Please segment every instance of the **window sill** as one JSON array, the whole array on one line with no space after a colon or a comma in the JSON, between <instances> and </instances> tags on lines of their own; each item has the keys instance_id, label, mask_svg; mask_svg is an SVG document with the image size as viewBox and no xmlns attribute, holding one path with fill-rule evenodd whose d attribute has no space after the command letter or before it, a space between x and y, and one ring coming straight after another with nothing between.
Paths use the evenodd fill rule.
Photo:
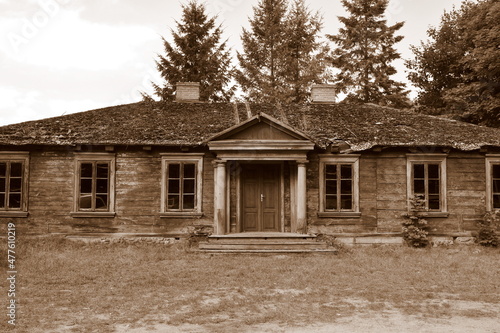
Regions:
<instances>
[{"instance_id":1,"label":"window sill","mask_svg":"<svg viewBox=\"0 0 500 333\"><path fill-rule=\"evenodd\" d=\"M420 217L438 218L446 218L450 215L449 214L448 212L417 212L417 216Z\"/></svg>"},{"instance_id":2,"label":"window sill","mask_svg":"<svg viewBox=\"0 0 500 333\"><path fill-rule=\"evenodd\" d=\"M203 213L193 212L162 212L164 213L160 213L160 218L201 218L203 215Z\"/></svg>"},{"instance_id":3,"label":"window sill","mask_svg":"<svg viewBox=\"0 0 500 333\"><path fill-rule=\"evenodd\" d=\"M71 212L70 215L71 217L80 218L90 217L94 218L98 217L111 218L115 217L116 213L114 212Z\"/></svg>"},{"instance_id":4,"label":"window sill","mask_svg":"<svg viewBox=\"0 0 500 333\"><path fill-rule=\"evenodd\" d=\"M0 218L5 218L12 217L12 218L16 217L23 218L28 217L28 212L22 211L1 211L0 214Z\"/></svg>"},{"instance_id":5,"label":"window sill","mask_svg":"<svg viewBox=\"0 0 500 333\"><path fill-rule=\"evenodd\" d=\"M361 212L319 212L318 215L318 217L324 217L343 218L357 218L361 217Z\"/></svg>"}]
</instances>

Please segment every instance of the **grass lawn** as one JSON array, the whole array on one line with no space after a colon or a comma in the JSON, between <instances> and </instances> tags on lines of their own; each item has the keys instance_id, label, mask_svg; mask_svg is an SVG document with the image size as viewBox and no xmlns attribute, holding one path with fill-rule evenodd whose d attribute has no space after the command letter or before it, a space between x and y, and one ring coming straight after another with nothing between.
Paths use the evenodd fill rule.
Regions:
<instances>
[{"instance_id":1,"label":"grass lawn","mask_svg":"<svg viewBox=\"0 0 500 333\"><path fill-rule=\"evenodd\" d=\"M212 255L187 251L185 244L164 245L151 243L86 243L53 238L18 239L17 256L18 278L18 332L107 332L151 329L159 324L171 327L192 326L216 332L232 332L271 323L281 327L298 327L322 323L335 323L349 317L372 313L385 314L396 313L421 318L494 318L500 316L500 250L471 246L423 249L414 249L403 247L367 247L341 250L339 254L235 255ZM10 329L4 319L0 325L1 332ZM4 259L1 267L7 271ZM4 278L2 288L7 284Z\"/></svg>"}]
</instances>

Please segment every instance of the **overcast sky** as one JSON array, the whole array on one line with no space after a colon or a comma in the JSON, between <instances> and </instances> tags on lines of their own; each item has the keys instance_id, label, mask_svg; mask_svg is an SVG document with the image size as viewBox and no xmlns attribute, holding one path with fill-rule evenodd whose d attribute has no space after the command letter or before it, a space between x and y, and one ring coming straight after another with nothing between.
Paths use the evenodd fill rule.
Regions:
<instances>
[{"instance_id":1,"label":"overcast sky","mask_svg":"<svg viewBox=\"0 0 500 333\"><path fill-rule=\"evenodd\" d=\"M135 102L141 100L139 90L151 92L151 82L159 79L154 60L157 53L163 54L162 35L169 40L170 30L181 17L181 5L185 0L0 0L0 126L13 123L44 118L109 106ZM462 0L391 0L387 15L390 24L405 20L405 26L398 32L406 38L396 46L404 59L412 57L408 45L415 45L426 39L426 30L431 25L438 25L444 10L451 10L454 5L459 5ZM248 17L253 15L252 6L257 4L259 0L205 0L210 15L217 14L233 52L241 49L240 35L242 27L248 27ZM339 27L337 16L346 14L339 0L306 0L311 10L320 11L324 19L323 34L336 34ZM394 78L406 82L405 68L401 60L396 63L399 72Z\"/></svg>"}]
</instances>

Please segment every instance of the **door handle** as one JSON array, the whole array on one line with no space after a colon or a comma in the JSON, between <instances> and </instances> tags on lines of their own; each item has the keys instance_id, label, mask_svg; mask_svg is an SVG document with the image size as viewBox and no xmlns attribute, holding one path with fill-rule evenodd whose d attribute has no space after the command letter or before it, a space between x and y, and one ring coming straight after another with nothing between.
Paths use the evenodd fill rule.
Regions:
<instances>
[{"instance_id":1,"label":"door handle","mask_svg":"<svg viewBox=\"0 0 500 333\"><path fill-rule=\"evenodd\" d=\"M260 196L261 202L263 202L265 197L262 193Z\"/></svg>"}]
</instances>

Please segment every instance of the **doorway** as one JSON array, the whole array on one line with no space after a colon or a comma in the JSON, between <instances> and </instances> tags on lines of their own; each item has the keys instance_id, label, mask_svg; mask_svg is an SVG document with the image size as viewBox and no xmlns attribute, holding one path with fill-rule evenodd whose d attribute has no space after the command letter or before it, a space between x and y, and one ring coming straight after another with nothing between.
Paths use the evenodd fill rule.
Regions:
<instances>
[{"instance_id":1,"label":"doorway","mask_svg":"<svg viewBox=\"0 0 500 333\"><path fill-rule=\"evenodd\" d=\"M281 168L281 164L242 164L241 183L241 228L242 232L279 232L281 223L280 215L281 189L280 191Z\"/></svg>"}]
</instances>

